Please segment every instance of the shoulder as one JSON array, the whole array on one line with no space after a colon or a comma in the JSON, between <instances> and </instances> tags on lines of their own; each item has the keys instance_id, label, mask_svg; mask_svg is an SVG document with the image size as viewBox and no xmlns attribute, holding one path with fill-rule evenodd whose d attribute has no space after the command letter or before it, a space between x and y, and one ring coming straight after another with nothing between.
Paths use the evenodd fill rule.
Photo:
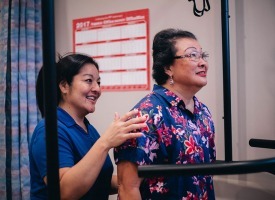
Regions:
<instances>
[{"instance_id":1,"label":"shoulder","mask_svg":"<svg viewBox=\"0 0 275 200\"><path fill-rule=\"evenodd\" d=\"M34 131L32 135L32 142L34 142L38 140L38 139L42 137L44 138L45 134L45 121L43 118L42 121L41 119L35 128Z\"/></svg>"},{"instance_id":2,"label":"shoulder","mask_svg":"<svg viewBox=\"0 0 275 200\"><path fill-rule=\"evenodd\" d=\"M160 104L160 99L162 98L160 94L159 94L154 91L151 92L138 101L138 102L134 107L134 108L145 109L150 109L155 107L155 106Z\"/></svg>"},{"instance_id":3,"label":"shoulder","mask_svg":"<svg viewBox=\"0 0 275 200\"><path fill-rule=\"evenodd\" d=\"M43 118L37 125L35 128L33 133L31 137L30 147L29 151L31 152L29 153L37 154L39 152L43 151L46 145L46 136L45 125L45 121Z\"/></svg>"},{"instance_id":4,"label":"shoulder","mask_svg":"<svg viewBox=\"0 0 275 200\"><path fill-rule=\"evenodd\" d=\"M195 107L200 111L209 116L212 116L210 111L208 107L203 103L200 101L199 101L197 97L194 97Z\"/></svg>"}]
</instances>

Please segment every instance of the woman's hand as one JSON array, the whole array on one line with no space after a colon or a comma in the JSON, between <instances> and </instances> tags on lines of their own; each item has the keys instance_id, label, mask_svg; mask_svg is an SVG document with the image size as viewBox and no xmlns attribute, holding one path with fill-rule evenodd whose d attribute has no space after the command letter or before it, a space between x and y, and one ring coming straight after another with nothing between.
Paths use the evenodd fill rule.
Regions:
<instances>
[{"instance_id":1,"label":"woman's hand","mask_svg":"<svg viewBox=\"0 0 275 200\"><path fill-rule=\"evenodd\" d=\"M105 145L109 146L108 147L108 148L112 148L118 146L124 142L129 139L133 139L144 135L140 132L136 131L147 126L145 122L146 120L146 116L136 117L137 113L138 115L138 110L135 109L127 113L122 117L120 117L118 113L115 113L114 121L113 121L105 132L100 138L99 140L104 141Z\"/></svg>"}]
</instances>

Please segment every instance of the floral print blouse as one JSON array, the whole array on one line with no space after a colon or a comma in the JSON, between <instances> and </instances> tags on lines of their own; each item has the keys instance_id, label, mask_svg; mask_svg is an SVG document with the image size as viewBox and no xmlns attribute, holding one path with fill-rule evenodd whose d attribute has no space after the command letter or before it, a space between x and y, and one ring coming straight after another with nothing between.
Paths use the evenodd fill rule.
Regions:
<instances>
[{"instance_id":1,"label":"floral print blouse","mask_svg":"<svg viewBox=\"0 0 275 200\"><path fill-rule=\"evenodd\" d=\"M195 97L193 97L195 104L193 113L186 109L183 101L177 95L163 87L158 85L154 85L153 91L145 97L134 107L140 111L138 115L146 115L147 119L147 127L142 129L144 136L136 139L126 141L124 144L114 149L114 156L116 164L120 161L125 160L136 163L137 165L164 164L176 164L209 163L216 161L216 155L214 139L214 125L208 108ZM212 176L199 175L190 177L182 176L156 177L152 178L144 178L141 184L140 189L141 195L143 200L170 200L206 199L211 200L215 199L213 181Z\"/></svg>"}]
</instances>

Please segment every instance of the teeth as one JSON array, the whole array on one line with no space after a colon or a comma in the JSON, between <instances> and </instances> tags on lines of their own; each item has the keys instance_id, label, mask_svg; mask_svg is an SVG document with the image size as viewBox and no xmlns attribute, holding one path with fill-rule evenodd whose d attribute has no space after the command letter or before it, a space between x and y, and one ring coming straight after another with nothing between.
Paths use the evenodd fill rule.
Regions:
<instances>
[{"instance_id":1,"label":"teeth","mask_svg":"<svg viewBox=\"0 0 275 200\"><path fill-rule=\"evenodd\" d=\"M95 100L97 98L93 97L87 97L88 99Z\"/></svg>"}]
</instances>

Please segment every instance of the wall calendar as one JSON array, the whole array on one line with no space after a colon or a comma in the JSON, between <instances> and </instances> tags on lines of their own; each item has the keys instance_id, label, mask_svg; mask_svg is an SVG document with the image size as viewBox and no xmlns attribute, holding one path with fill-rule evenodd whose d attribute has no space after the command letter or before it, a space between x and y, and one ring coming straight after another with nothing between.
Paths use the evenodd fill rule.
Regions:
<instances>
[{"instance_id":1,"label":"wall calendar","mask_svg":"<svg viewBox=\"0 0 275 200\"><path fill-rule=\"evenodd\" d=\"M98 62L100 70L101 84L101 89L104 91L119 91L142 90L150 90L149 49L149 9L143 9L141 10L137 10L93 17L77 19L73 20L73 51L75 52L88 54Z\"/></svg>"}]
</instances>

